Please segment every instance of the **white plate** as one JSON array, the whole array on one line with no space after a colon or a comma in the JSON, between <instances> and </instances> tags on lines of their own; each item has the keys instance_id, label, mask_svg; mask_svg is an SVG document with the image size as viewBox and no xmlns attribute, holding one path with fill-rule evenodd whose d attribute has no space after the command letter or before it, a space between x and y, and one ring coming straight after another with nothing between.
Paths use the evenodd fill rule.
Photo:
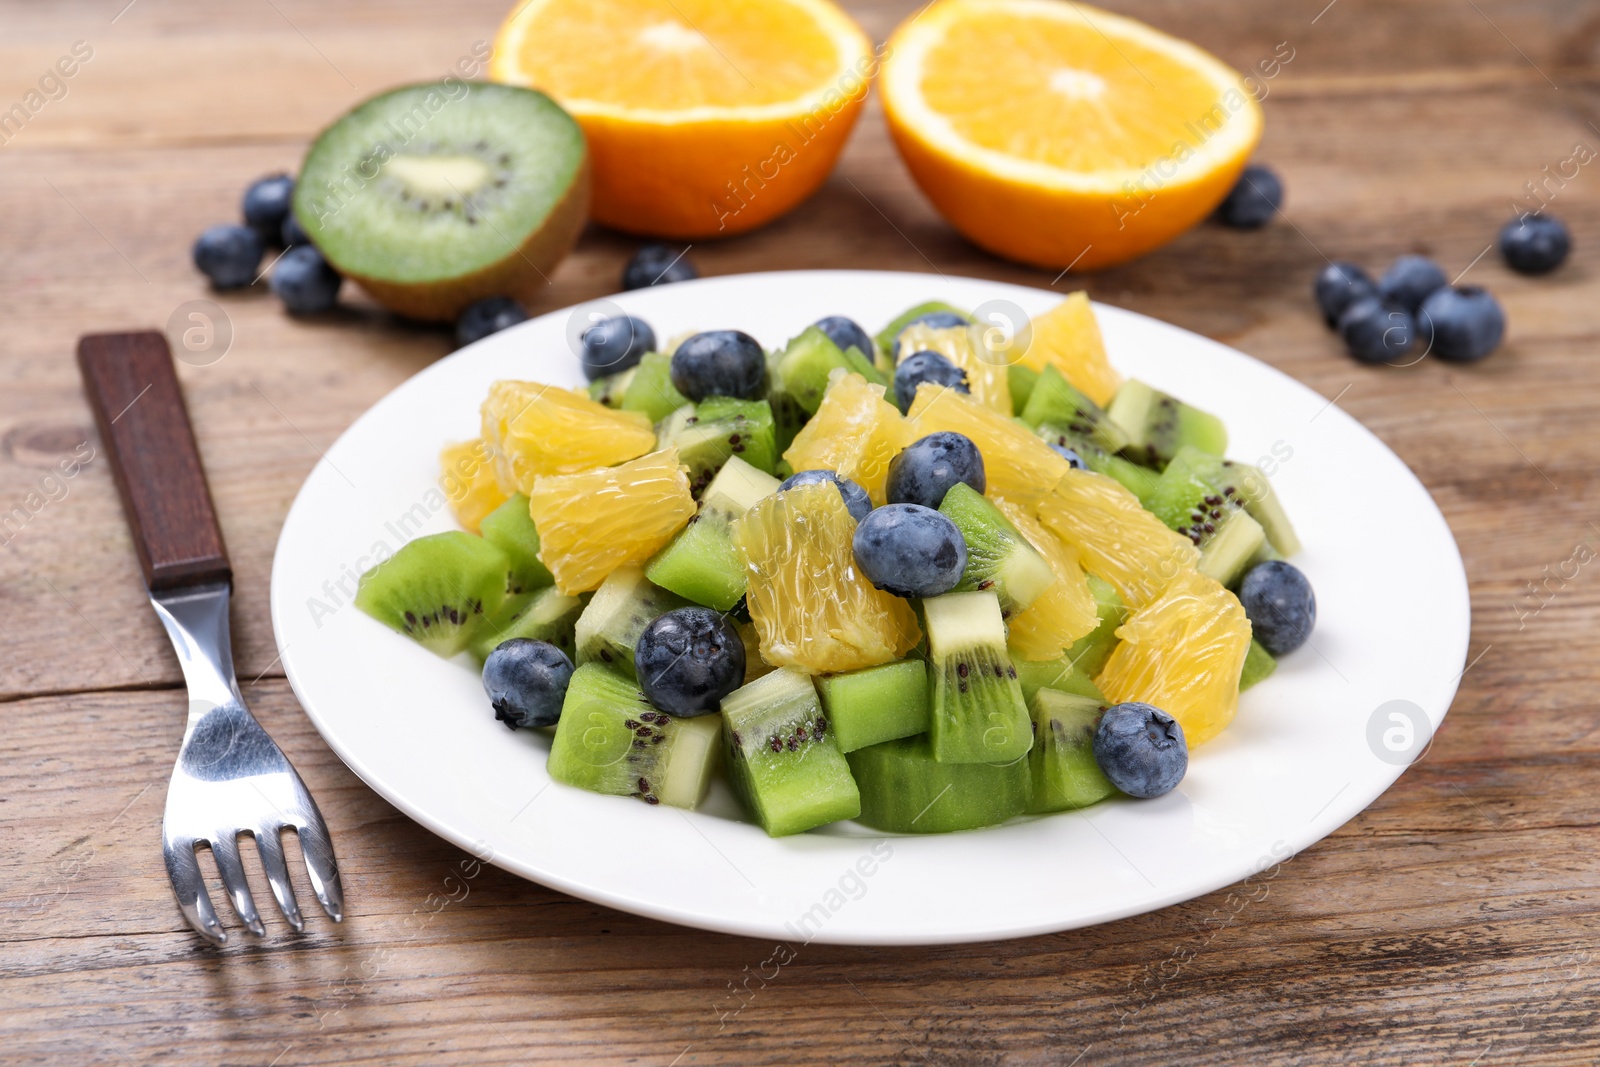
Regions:
<instances>
[{"instance_id":1,"label":"white plate","mask_svg":"<svg viewBox=\"0 0 1600 1067\"><path fill-rule=\"evenodd\" d=\"M1277 458L1273 481L1307 548L1295 561L1315 583L1320 614L1313 644L1285 658L1274 676L1243 696L1237 719L1221 737L1195 752L1181 789L1156 801L1121 801L979 831L924 837L891 837L848 823L777 841L743 820L725 790L693 814L584 792L548 781L544 735L508 731L493 719L471 663L438 659L347 605L357 575L375 554L455 525L435 487L441 445L478 435L478 408L492 380L515 377L577 386L583 378L566 339L572 310L551 313L474 344L420 373L373 406L332 446L302 487L282 529L272 576L272 614L278 645L294 691L329 745L375 791L430 830L516 873L576 896L671 922L791 943L933 944L1015 937L1105 922L1192 898L1263 871L1353 818L1399 776L1406 758L1388 749L1420 748L1445 716L1466 656L1470 610L1463 566L1449 529L1425 490L1396 456L1338 407L1270 367L1210 340L1140 315L1099 304L1098 317L1115 365L1225 419L1236 459ZM662 339L695 328L740 328L773 347L825 314L846 314L873 330L909 305L934 298L971 308L999 298L1035 315L1059 302L1060 294L978 280L898 273L813 271L714 278L619 294L613 304L648 320Z\"/></svg>"}]
</instances>

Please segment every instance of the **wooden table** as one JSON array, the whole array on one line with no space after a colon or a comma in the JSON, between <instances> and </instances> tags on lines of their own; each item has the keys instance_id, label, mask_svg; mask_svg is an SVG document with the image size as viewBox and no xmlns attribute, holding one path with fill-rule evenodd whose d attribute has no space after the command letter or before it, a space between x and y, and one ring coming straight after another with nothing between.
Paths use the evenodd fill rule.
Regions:
<instances>
[{"instance_id":1,"label":"wooden table","mask_svg":"<svg viewBox=\"0 0 1600 1067\"><path fill-rule=\"evenodd\" d=\"M233 219L248 180L296 164L309 136L352 102L385 86L436 75L494 33L504 2L341 5L295 0L221 6L183 0L0 2L0 107L9 107L80 40L93 54L0 153L0 512L25 504L31 516L0 550L0 699L7 702L0 774L0 1060L9 1063L433 1063L450 1062L1114 1064L1332 1061L1472 1064L1592 1062L1600 1035L1597 668L1600 564L1568 564L1598 550L1600 167L1563 162L1600 148L1600 14L1589 0L1348 0L1300 2L1132 0L1120 6L1248 68L1287 42L1294 57L1271 82L1263 156L1286 177L1288 218L1252 235L1205 226L1133 266L1059 283L1213 336L1284 369L1361 418L1413 467L1444 509L1467 561L1473 596L1472 666L1432 752L1368 811L1282 868L1260 900L1220 892L1163 911L1087 930L998 944L902 950L809 946L774 979L734 996L771 947L619 914L483 867L463 900L444 883L465 857L379 800L322 745L282 678L268 618L268 568L285 509L321 451L369 404L452 347L447 332L410 328L356 299L328 321L292 321L264 289L221 298L236 339L220 363L180 368L237 572L235 646L248 699L318 796L341 851L350 917L209 950L182 924L159 855L158 823L185 707L176 663L146 601L104 459L61 481L49 474L62 457L96 445L70 352L82 331L161 325L182 302L211 296L189 264L189 243L205 224ZM753 235L693 249L704 274L815 266L929 270L1047 286L1051 276L987 258L942 225L895 158L874 102L826 188L789 217ZM1373 369L1351 363L1314 315L1308 286L1327 255L1379 267L1403 251L1422 251L1501 296L1511 321L1508 344L1482 366ZM1487 247L1528 182L1544 182L1579 241L1572 263L1543 281L1512 276ZM536 311L611 292L634 240L591 229ZM909 0L852 4L877 38L914 7ZM1405 588L1373 611L1406 611Z\"/></svg>"}]
</instances>

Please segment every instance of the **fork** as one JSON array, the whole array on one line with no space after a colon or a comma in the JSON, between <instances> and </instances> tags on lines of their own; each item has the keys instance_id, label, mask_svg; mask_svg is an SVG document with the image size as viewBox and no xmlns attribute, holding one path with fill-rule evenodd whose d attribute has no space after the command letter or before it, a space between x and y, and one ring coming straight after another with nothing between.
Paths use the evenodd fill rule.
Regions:
<instances>
[{"instance_id":1,"label":"fork","mask_svg":"<svg viewBox=\"0 0 1600 1067\"><path fill-rule=\"evenodd\" d=\"M90 403L130 525L151 601L175 648L188 691L188 720L167 796L163 825L164 862L180 909L191 926L215 945L228 939L209 897L197 854L200 845L210 849L234 909L243 925L258 937L266 933L244 872L238 838L252 836L277 905L291 928L305 929L286 863L281 832L294 829L315 896L335 923L343 918L342 885L326 824L299 775L244 704L233 669L229 625L231 570L166 339L158 332L88 335L79 340L78 359Z\"/></svg>"}]
</instances>

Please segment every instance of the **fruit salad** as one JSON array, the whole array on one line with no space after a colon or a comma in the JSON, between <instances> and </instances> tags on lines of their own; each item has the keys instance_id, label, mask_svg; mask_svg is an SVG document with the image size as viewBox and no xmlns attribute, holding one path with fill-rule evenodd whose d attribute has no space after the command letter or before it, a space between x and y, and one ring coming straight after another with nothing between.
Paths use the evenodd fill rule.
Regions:
<instances>
[{"instance_id":1,"label":"fruit salad","mask_svg":"<svg viewBox=\"0 0 1600 1067\"><path fill-rule=\"evenodd\" d=\"M937 302L910 308L874 336L850 319L829 315L771 351L741 330L710 330L659 346L652 325L627 316L596 323L582 337L587 392L526 381L496 381L481 407L481 437L444 448L442 484L463 529L419 538L363 576L356 602L371 616L442 656L477 660L492 714L509 728L551 731L548 774L570 787L692 809L721 775L754 821L775 837L850 819L889 833L951 832L1088 806L1114 796L1154 798L1180 785L1194 749L1226 729L1245 690L1308 639L1317 613L1310 581L1288 561L1300 543L1264 472L1226 456L1227 430L1217 417L1112 368L1089 300L1077 293L1033 322L1027 350L998 358L966 311Z\"/></svg>"}]
</instances>

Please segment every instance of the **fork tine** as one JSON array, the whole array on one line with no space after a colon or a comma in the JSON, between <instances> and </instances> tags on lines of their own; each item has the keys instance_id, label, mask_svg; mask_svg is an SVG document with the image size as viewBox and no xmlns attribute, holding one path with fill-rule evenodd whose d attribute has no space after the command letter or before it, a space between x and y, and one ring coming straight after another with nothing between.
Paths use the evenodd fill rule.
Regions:
<instances>
[{"instance_id":1,"label":"fork tine","mask_svg":"<svg viewBox=\"0 0 1600 1067\"><path fill-rule=\"evenodd\" d=\"M280 835L282 831L276 825L254 832L253 837L275 899L281 911L292 928L299 933L304 931L304 923L290 879Z\"/></svg>"},{"instance_id":2,"label":"fork tine","mask_svg":"<svg viewBox=\"0 0 1600 1067\"><path fill-rule=\"evenodd\" d=\"M246 927L254 934L264 937L265 931L244 873L236 835L220 835L209 843L220 873L222 881L230 896L235 910Z\"/></svg>"},{"instance_id":3,"label":"fork tine","mask_svg":"<svg viewBox=\"0 0 1600 1067\"><path fill-rule=\"evenodd\" d=\"M313 807L309 815L295 825L300 844L314 892L325 911L336 922L342 921L344 904L341 880L330 839L325 825Z\"/></svg>"},{"instance_id":4,"label":"fork tine","mask_svg":"<svg viewBox=\"0 0 1600 1067\"><path fill-rule=\"evenodd\" d=\"M195 842L189 839L175 840L164 836L163 847L165 861L171 883L181 911L192 928L214 944L220 946L227 942L227 933L220 925L208 895L195 850Z\"/></svg>"}]
</instances>

